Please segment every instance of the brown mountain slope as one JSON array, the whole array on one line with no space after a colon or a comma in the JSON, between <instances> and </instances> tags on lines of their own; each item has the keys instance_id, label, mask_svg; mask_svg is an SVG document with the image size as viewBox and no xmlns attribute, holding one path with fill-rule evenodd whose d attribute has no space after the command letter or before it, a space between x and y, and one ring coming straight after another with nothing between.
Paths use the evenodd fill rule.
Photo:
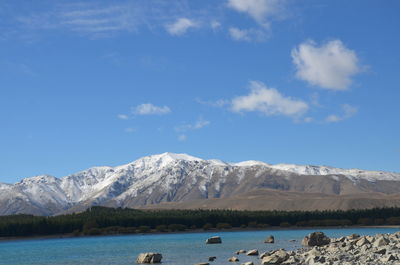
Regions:
<instances>
[{"instance_id":1,"label":"brown mountain slope","mask_svg":"<svg viewBox=\"0 0 400 265\"><path fill-rule=\"evenodd\" d=\"M164 203L148 205L141 208L148 209L225 209L248 210L336 210L365 209L379 207L400 207L400 194L389 195L381 193L362 193L343 195L334 195L319 193L309 193L286 191L280 191L269 189L259 189L249 192L227 198L218 198L177 202Z\"/></svg>"}]
</instances>

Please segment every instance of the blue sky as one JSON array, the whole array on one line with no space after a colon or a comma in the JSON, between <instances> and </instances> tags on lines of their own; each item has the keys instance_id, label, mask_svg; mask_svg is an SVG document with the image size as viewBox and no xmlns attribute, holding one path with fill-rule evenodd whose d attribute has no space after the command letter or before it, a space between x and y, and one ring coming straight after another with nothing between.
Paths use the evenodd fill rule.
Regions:
<instances>
[{"instance_id":1,"label":"blue sky","mask_svg":"<svg viewBox=\"0 0 400 265\"><path fill-rule=\"evenodd\" d=\"M373 0L336 1L318 0L183 0L169 1L147 0L117 1L10 1L0 1L0 123L0 182L15 182L24 177L42 174L50 174L59 177L98 165L120 165L146 155L167 152L186 153L206 159L218 158L227 161L260 160L270 163L286 163L328 165L346 168L359 168L400 172L399 73L400 65L399 2L394 0L383 1Z\"/></svg>"}]
</instances>

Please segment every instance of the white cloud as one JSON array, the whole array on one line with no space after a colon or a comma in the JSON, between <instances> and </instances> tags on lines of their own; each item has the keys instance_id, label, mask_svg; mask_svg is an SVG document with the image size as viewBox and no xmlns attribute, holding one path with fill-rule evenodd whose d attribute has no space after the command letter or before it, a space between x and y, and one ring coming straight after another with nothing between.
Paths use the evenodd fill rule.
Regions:
<instances>
[{"instance_id":1,"label":"white cloud","mask_svg":"<svg viewBox=\"0 0 400 265\"><path fill-rule=\"evenodd\" d=\"M197 130L205 127L209 125L210 123L210 121L206 120L202 117L200 117L195 123L191 124L184 124L175 128L176 131L179 132L184 132L192 130Z\"/></svg>"},{"instance_id":2,"label":"white cloud","mask_svg":"<svg viewBox=\"0 0 400 265\"><path fill-rule=\"evenodd\" d=\"M263 41L267 38L267 34L265 31L257 29L249 28L251 29L241 29L234 27L230 27L229 29L229 33L232 38L233 39L239 41Z\"/></svg>"},{"instance_id":3,"label":"white cloud","mask_svg":"<svg viewBox=\"0 0 400 265\"><path fill-rule=\"evenodd\" d=\"M239 12L246 13L249 15L261 25L265 27L269 26L268 18L278 13L282 10L283 0L228 0L228 6L233 9Z\"/></svg>"},{"instance_id":4,"label":"white cloud","mask_svg":"<svg viewBox=\"0 0 400 265\"><path fill-rule=\"evenodd\" d=\"M229 33L234 40L247 41L251 41L251 37L248 35L250 35L248 30L231 27L233 28L229 28Z\"/></svg>"},{"instance_id":5,"label":"white cloud","mask_svg":"<svg viewBox=\"0 0 400 265\"><path fill-rule=\"evenodd\" d=\"M230 101L225 99L221 99L214 101L205 101L199 98L196 98L195 101L200 104L215 107L223 107L230 104Z\"/></svg>"},{"instance_id":6,"label":"white cloud","mask_svg":"<svg viewBox=\"0 0 400 265\"><path fill-rule=\"evenodd\" d=\"M292 57L297 69L296 76L300 79L306 81L312 85L316 85L326 89L337 90L347 90L352 83L352 76L360 72L361 70L356 53L352 50L346 48L340 40L334 40L318 47L313 41L308 41L301 44L291 52Z\"/></svg>"},{"instance_id":7,"label":"white cloud","mask_svg":"<svg viewBox=\"0 0 400 265\"><path fill-rule=\"evenodd\" d=\"M222 26L220 22L216 20L212 20L210 24L210 25L213 30L217 30L218 29L222 27L220 26Z\"/></svg>"},{"instance_id":8,"label":"white cloud","mask_svg":"<svg viewBox=\"0 0 400 265\"><path fill-rule=\"evenodd\" d=\"M352 106L348 104L343 104L342 107L344 113L344 117L347 118L349 118L353 116L358 112L358 108L354 106Z\"/></svg>"},{"instance_id":9,"label":"white cloud","mask_svg":"<svg viewBox=\"0 0 400 265\"><path fill-rule=\"evenodd\" d=\"M172 35L178 36L186 33L188 29L196 27L199 27L198 22L196 22L187 18L180 18L175 21L175 22L166 25L166 30Z\"/></svg>"},{"instance_id":10,"label":"white cloud","mask_svg":"<svg viewBox=\"0 0 400 265\"><path fill-rule=\"evenodd\" d=\"M119 119L125 120L129 119L129 116L125 114L118 114L117 117Z\"/></svg>"},{"instance_id":11,"label":"white cloud","mask_svg":"<svg viewBox=\"0 0 400 265\"><path fill-rule=\"evenodd\" d=\"M201 117L200 117L198 121L193 125L193 129L200 129L204 127L209 125L210 123L209 121L205 120Z\"/></svg>"},{"instance_id":12,"label":"white cloud","mask_svg":"<svg viewBox=\"0 0 400 265\"><path fill-rule=\"evenodd\" d=\"M310 117L305 117L303 121L303 122L308 123L310 123L314 121L314 118Z\"/></svg>"},{"instance_id":13,"label":"white cloud","mask_svg":"<svg viewBox=\"0 0 400 265\"><path fill-rule=\"evenodd\" d=\"M251 81L249 86L250 92L248 95L242 96L237 97L232 100L231 110L234 112L259 112L263 114L268 116L275 115L281 115L295 117L301 116L303 114L307 111L309 107L307 103L301 100L292 99L292 98L283 96L279 91L274 88L268 88L264 83L257 81Z\"/></svg>"},{"instance_id":14,"label":"white cloud","mask_svg":"<svg viewBox=\"0 0 400 265\"><path fill-rule=\"evenodd\" d=\"M344 104L340 107L342 107L342 115L338 115L334 114L330 115L325 118L325 121L329 123L339 122L352 117L358 112L358 108L354 106L352 106L348 104Z\"/></svg>"},{"instance_id":15,"label":"white cloud","mask_svg":"<svg viewBox=\"0 0 400 265\"><path fill-rule=\"evenodd\" d=\"M187 140L187 135L183 134L181 134L178 136L178 140L182 142Z\"/></svg>"},{"instance_id":16,"label":"white cloud","mask_svg":"<svg viewBox=\"0 0 400 265\"><path fill-rule=\"evenodd\" d=\"M235 40L248 41L252 40L251 39L248 32L246 30L242 30L238 28L232 27L229 30L230 36Z\"/></svg>"},{"instance_id":17,"label":"white cloud","mask_svg":"<svg viewBox=\"0 0 400 265\"><path fill-rule=\"evenodd\" d=\"M160 115L167 114L171 112L170 108L167 106L156 106L150 103L144 103L146 104L141 104L137 106L133 109L133 114L138 115Z\"/></svg>"},{"instance_id":18,"label":"white cloud","mask_svg":"<svg viewBox=\"0 0 400 265\"><path fill-rule=\"evenodd\" d=\"M325 120L325 121L329 123L338 122L342 120L342 118L336 115L332 114L332 115L327 116Z\"/></svg>"}]
</instances>

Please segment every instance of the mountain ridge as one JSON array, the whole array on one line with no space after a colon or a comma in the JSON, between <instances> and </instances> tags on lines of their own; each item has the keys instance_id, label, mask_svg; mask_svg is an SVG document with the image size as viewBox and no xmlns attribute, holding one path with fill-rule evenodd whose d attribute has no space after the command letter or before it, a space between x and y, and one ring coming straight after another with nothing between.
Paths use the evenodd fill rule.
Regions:
<instances>
[{"instance_id":1,"label":"mountain ridge","mask_svg":"<svg viewBox=\"0 0 400 265\"><path fill-rule=\"evenodd\" d=\"M132 162L123 165L112 167L107 166L93 167L61 178L57 178L49 175L43 175L26 178L14 184L0 183L0 215L23 213L28 213L42 215L51 215L76 209L82 210L93 205L102 205L116 207L143 207L171 202L186 202L207 199L226 199L263 188L268 188L279 191L288 191L308 193L320 193L334 195L339 195L369 193L396 194L400 189L400 173L379 171L369 171L358 169L343 169L325 166L281 164L273 165L264 162L251 160L237 163L230 163L215 159L206 160L185 154L163 153L155 155L142 157Z\"/></svg>"}]
</instances>

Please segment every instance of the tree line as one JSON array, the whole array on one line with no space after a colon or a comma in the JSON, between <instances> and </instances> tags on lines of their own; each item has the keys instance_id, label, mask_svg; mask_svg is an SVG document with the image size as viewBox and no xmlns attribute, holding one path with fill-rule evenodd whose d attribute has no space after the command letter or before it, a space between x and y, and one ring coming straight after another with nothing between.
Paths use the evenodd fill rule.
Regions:
<instances>
[{"instance_id":1,"label":"tree line","mask_svg":"<svg viewBox=\"0 0 400 265\"><path fill-rule=\"evenodd\" d=\"M400 225L400 208L381 208L361 210L338 211L253 211L231 210L143 210L124 208L111 208L96 206L90 208L83 212L56 216L45 216L21 215L0 216L0 237L37 236L57 235L66 234L77 235L124 234L155 232L182 231L190 229L204 229L257 228L264 228L272 226L286 227L297 226L302 227L325 226L379 225Z\"/></svg>"}]
</instances>

